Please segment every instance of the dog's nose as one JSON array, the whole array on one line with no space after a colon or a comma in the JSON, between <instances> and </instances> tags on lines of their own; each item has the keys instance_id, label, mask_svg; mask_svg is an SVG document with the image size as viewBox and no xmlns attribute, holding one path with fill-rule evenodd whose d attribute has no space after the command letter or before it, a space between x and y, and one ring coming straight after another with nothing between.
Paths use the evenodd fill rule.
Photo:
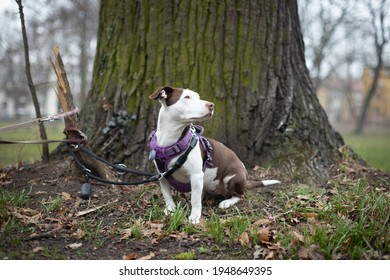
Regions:
<instances>
[{"instance_id":1,"label":"dog's nose","mask_svg":"<svg viewBox=\"0 0 390 280\"><path fill-rule=\"evenodd\" d=\"M206 102L206 107L211 111L213 111L214 107L214 103L208 102L207 104Z\"/></svg>"}]
</instances>

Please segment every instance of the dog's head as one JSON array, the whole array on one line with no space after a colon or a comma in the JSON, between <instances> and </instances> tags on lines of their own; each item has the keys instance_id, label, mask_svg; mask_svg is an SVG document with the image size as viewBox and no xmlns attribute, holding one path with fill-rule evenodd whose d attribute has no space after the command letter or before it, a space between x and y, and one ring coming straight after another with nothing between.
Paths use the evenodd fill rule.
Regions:
<instances>
[{"instance_id":1,"label":"dog's head","mask_svg":"<svg viewBox=\"0 0 390 280\"><path fill-rule=\"evenodd\" d=\"M148 98L155 100L159 100L162 106L160 113L165 115L169 115L170 119L177 121L181 123L191 123L197 121L201 121L205 120L209 118L213 115L214 109L214 104L210 102L200 99L199 94L193 91L188 89L174 88L167 86L161 87L154 91Z\"/></svg>"}]
</instances>

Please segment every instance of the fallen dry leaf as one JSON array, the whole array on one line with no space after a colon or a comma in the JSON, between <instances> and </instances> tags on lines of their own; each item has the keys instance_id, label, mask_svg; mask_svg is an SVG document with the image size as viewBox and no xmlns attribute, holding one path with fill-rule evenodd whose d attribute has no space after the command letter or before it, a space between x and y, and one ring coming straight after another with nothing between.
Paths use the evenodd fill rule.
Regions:
<instances>
[{"instance_id":1,"label":"fallen dry leaf","mask_svg":"<svg viewBox=\"0 0 390 280\"><path fill-rule=\"evenodd\" d=\"M47 192L45 191L38 191L34 194L38 195L43 194L47 194Z\"/></svg>"},{"instance_id":2,"label":"fallen dry leaf","mask_svg":"<svg viewBox=\"0 0 390 280\"><path fill-rule=\"evenodd\" d=\"M295 231L292 232L295 238L301 242L304 243L304 236L301 234Z\"/></svg>"},{"instance_id":3,"label":"fallen dry leaf","mask_svg":"<svg viewBox=\"0 0 390 280\"><path fill-rule=\"evenodd\" d=\"M152 223L149 223L149 228L147 228L147 223L146 222L142 230L142 231L145 236L154 236L152 235L161 236L163 233L163 229L164 225L159 223L155 223L151 222Z\"/></svg>"},{"instance_id":4,"label":"fallen dry leaf","mask_svg":"<svg viewBox=\"0 0 390 280\"><path fill-rule=\"evenodd\" d=\"M297 216L301 217L310 218L317 218L318 216L318 214L317 213L309 212L310 213L304 212L297 212L297 214L296 212Z\"/></svg>"},{"instance_id":5,"label":"fallen dry leaf","mask_svg":"<svg viewBox=\"0 0 390 280\"><path fill-rule=\"evenodd\" d=\"M269 228L265 228L261 229L259 233L259 237L260 241L264 243L269 242L270 242L269 233Z\"/></svg>"},{"instance_id":6,"label":"fallen dry leaf","mask_svg":"<svg viewBox=\"0 0 390 280\"><path fill-rule=\"evenodd\" d=\"M76 249L82 246L82 245L81 241L80 243L73 243L66 246L67 247L71 248L72 249Z\"/></svg>"},{"instance_id":7,"label":"fallen dry leaf","mask_svg":"<svg viewBox=\"0 0 390 280\"><path fill-rule=\"evenodd\" d=\"M291 223L294 223L299 224L300 222L298 218L295 217L290 219Z\"/></svg>"},{"instance_id":8,"label":"fallen dry leaf","mask_svg":"<svg viewBox=\"0 0 390 280\"><path fill-rule=\"evenodd\" d=\"M131 253L127 255L123 255L122 259L125 260L134 260L138 259L142 257L143 256L138 253Z\"/></svg>"},{"instance_id":9,"label":"fallen dry leaf","mask_svg":"<svg viewBox=\"0 0 390 280\"><path fill-rule=\"evenodd\" d=\"M40 246L36 246L38 247L33 248L32 252L35 253L37 253L44 250L45 248Z\"/></svg>"},{"instance_id":10,"label":"fallen dry leaf","mask_svg":"<svg viewBox=\"0 0 390 280\"><path fill-rule=\"evenodd\" d=\"M74 234L72 234L76 236L76 239L80 239L84 237L85 235L85 231L79 228L78 228Z\"/></svg>"},{"instance_id":11,"label":"fallen dry leaf","mask_svg":"<svg viewBox=\"0 0 390 280\"><path fill-rule=\"evenodd\" d=\"M265 256L265 260L273 259L275 254L275 252L276 251L272 250L267 254L269 255Z\"/></svg>"},{"instance_id":12,"label":"fallen dry leaf","mask_svg":"<svg viewBox=\"0 0 390 280\"><path fill-rule=\"evenodd\" d=\"M300 200L308 200L311 198L309 196L305 195L297 195L297 198Z\"/></svg>"},{"instance_id":13,"label":"fallen dry leaf","mask_svg":"<svg viewBox=\"0 0 390 280\"><path fill-rule=\"evenodd\" d=\"M15 207L11 209L13 215L18 219L20 219L23 223L28 224L37 224L42 221L43 215L40 213L38 213L34 210L27 208L17 208Z\"/></svg>"},{"instance_id":14,"label":"fallen dry leaf","mask_svg":"<svg viewBox=\"0 0 390 280\"><path fill-rule=\"evenodd\" d=\"M249 236L247 232L243 232L240 237L239 240L241 245L244 246L248 246L249 242Z\"/></svg>"},{"instance_id":15,"label":"fallen dry leaf","mask_svg":"<svg viewBox=\"0 0 390 280\"><path fill-rule=\"evenodd\" d=\"M268 219L261 219L256 221L252 224L260 226L272 224L272 221Z\"/></svg>"},{"instance_id":16,"label":"fallen dry leaf","mask_svg":"<svg viewBox=\"0 0 390 280\"><path fill-rule=\"evenodd\" d=\"M324 257L320 252L319 246L314 244L307 248L300 248L298 251L298 255L300 259L306 259L319 260L323 260L324 258Z\"/></svg>"},{"instance_id":17,"label":"fallen dry leaf","mask_svg":"<svg viewBox=\"0 0 390 280\"><path fill-rule=\"evenodd\" d=\"M139 260L149 260L153 258L154 256L155 258L155 254L152 252L150 252L150 254L136 259Z\"/></svg>"},{"instance_id":18,"label":"fallen dry leaf","mask_svg":"<svg viewBox=\"0 0 390 280\"><path fill-rule=\"evenodd\" d=\"M66 192L62 192L61 194L62 196L62 198L65 202L66 201L71 199L71 195L70 194Z\"/></svg>"},{"instance_id":19,"label":"fallen dry leaf","mask_svg":"<svg viewBox=\"0 0 390 280\"><path fill-rule=\"evenodd\" d=\"M298 251L298 255L300 259L308 259L308 250L305 248L300 248Z\"/></svg>"},{"instance_id":20,"label":"fallen dry leaf","mask_svg":"<svg viewBox=\"0 0 390 280\"><path fill-rule=\"evenodd\" d=\"M125 228L127 229L123 229L122 232L121 230L122 236L120 239L122 240L130 238L132 235L133 229L131 228Z\"/></svg>"}]
</instances>

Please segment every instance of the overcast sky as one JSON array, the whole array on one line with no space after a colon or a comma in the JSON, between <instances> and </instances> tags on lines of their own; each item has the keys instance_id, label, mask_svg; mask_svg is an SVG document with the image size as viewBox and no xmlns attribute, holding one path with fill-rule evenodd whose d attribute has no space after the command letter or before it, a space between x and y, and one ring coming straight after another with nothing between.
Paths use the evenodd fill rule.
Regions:
<instances>
[{"instance_id":1,"label":"overcast sky","mask_svg":"<svg viewBox=\"0 0 390 280\"><path fill-rule=\"evenodd\" d=\"M0 10L1 12L7 8L14 6L16 8L17 5L16 4L14 0L1 0L0 3Z\"/></svg>"}]
</instances>

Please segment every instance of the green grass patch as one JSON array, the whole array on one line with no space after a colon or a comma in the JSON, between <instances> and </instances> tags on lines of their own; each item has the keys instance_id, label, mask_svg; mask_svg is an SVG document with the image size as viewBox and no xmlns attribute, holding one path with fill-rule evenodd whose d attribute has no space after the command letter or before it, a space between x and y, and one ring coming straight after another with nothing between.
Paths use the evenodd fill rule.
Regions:
<instances>
[{"instance_id":1,"label":"green grass patch","mask_svg":"<svg viewBox=\"0 0 390 280\"><path fill-rule=\"evenodd\" d=\"M390 214L390 199L386 193L369 184L366 179L360 179L355 184L348 186L336 186L331 195L323 190L316 188L297 186L289 192L279 194L280 203L284 204L289 213L279 220L281 227L277 238L285 248L289 248L286 252L287 258L298 258L302 247L309 251L310 246L317 246L318 250L325 259L363 259L375 255L388 254L390 250L390 243L388 226ZM302 189L307 189L306 193L302 195ZM294 231L290 229L295 225Z\"/></svg>"},{"instance_id":2,"label":"green grass patch","mask_svg":"<svg viewBox=\"0 0 390 280\"><path fill-rule=\"evenodd\" d=\"M29 191L23 190L20 192L11 192L4 189L0 188L0 209L2 209L6 206L24 207L26 204L30 199L31 187Z\"/></svg>"},{"instance_id":3,"label":"green grass patch","mask_svg":"<svg viewBox=\"0 0 390 280\"><path fill-rule=\"evenodd\" d=\"M384 134L382 135L345 135L343 136L346 143L348 145L368 163L371 167L383 170L390 171L390 134Z\"/></svg>"},{"instance_id":4,"label":"green grass patch","mask_svg":"<svg viewBox=\"0 0 390 280\"><path fill-rule=\"evenodd\" d=\"M42 146L37 144L9 144L5 145L0 145L0 168L4 166L21 162L31 162L41 160L42 156ZM6 140L20 141L27 140L40 140L38 125L34 125L23 128L17 128L0 133L0 140ZM56 121L57 122L45 123L46 132L48 139L64 139L65 137L63 133L64 124L62 122ZM0 122L0 127L4 127L17 123L15 122ZM59 145L54 143L49 145L49 150L52 151Z\"/></svg>"},{"instance_id":5,"label":"green grass patch","mask_svg":"<svg viewBox=\"0 0 390 280\"><path fill-rule=\"evenodd\" d=\"M177 260L194 260L196 256L195 252L191 251L187 252L180 253L174 256L174 259Z\"/></svg>"}]
</instances>

